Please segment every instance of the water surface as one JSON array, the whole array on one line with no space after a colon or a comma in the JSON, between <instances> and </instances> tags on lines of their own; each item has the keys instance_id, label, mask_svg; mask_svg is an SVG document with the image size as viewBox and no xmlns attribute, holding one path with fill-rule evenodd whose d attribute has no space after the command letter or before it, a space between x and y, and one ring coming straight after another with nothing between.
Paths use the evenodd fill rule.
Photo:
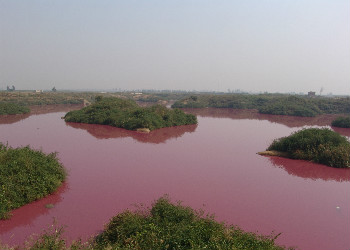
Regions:
<instances>
[{"instance_id":1,"label":"water surface","mask_svg":"<svg viewBox=\"0 0 350 250\"><path fill-rule=\"evenodd\" d=\"M255 153L264 150L276 138L288 135L304 126L327 126L334 117L302 118L264 115L243 111L202 109L191 111L198 114L199 125L184 126L162 129L146 134L100 125L66 123L61 118L66 112L39 113L8 123L4 117L0 117L0 141L15 147L29 145L48 153L55 151L69 173L67 182L53 195L15 210L11 219L6 221L0 221L0 240L9 243L20 243L32 233L38 233L56 218L59 224L66 225L66 234L69 239L87 238L98 233L113 215L128 208L132 209L134 204L143 203L147 205L164 194L169 194L172 200L182 200L184 204L197 208L204 208L207 212L214 213L219 221L236 224L246 230L267 234L273 232L282 234L276 242L289 246L297 246L302 250L323 249L350 249L350 169L336 169L304 161L260 156ZM45 204L54 204L54 208L46 208ZM348 130L340 130L343 134L349 136Z\"/></svg>"}]
</instances>

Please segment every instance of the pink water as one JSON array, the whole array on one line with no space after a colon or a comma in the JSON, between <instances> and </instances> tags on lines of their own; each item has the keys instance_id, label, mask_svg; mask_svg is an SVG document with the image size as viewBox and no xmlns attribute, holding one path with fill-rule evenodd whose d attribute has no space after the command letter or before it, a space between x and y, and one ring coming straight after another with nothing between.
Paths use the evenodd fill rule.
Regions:
<instances>
[{"instance_id":1,"label":"pink water","mask_svg":"<svg viewBox=\"0 0 350 250\"><path fill-rule=\"evenodd\" d=\"M34 233L38 233L52 223L54 218L62 225L66 225L66 236L70 239L87 238L98 233L113 215L142 202L149 206L152 201L167 193L173 200L182 200L184 204L197 208L204 208L207 212L215 213L218 220L239 225L244 229L265 234L283 232L276 242L288 246L297 246L303 250L350 250L350 169L337 169L302 161L260 156L255 153L263 150L277 137L285 136L305 125L309 126L313 125L324 126L330 123L332 117L304 118L262 115L249 111L209 110L195 110L198 115L198 125L184 126L162 129L146 134L139 133L106 126L66 123L61 118L66 112L61 112L32 115L10 121L5 117L0 117L0 141L15 147L29 144L34 148L48 152L57 151L60 159L69 172L68 180L55 194L14 211L11 220L0 221L0 240L6 243L22 243L26 237ZM349 136L349 130L340 130L344 135ZM48 209L45 204L54 204L54 208Z\"/></svg>"}]
</instances>

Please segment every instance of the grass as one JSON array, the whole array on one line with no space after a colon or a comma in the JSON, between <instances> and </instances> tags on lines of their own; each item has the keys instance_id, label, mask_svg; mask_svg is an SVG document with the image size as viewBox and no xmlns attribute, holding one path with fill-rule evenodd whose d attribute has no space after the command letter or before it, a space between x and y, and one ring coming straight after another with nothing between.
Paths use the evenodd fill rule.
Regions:
<instances>
[{"instance_id":1,"label":"grass","mask_svg":"<svg viewBox=\"0 0 350 250\"><path fill-rule=\"evenodd\" d=\"M345 137L329 129L325 128L320 129L318 128L310 128L308 129L303 129L294 133L287 137L283 137L276 140L271 144L267 150L273 150L286 153L292 158L297 159L307 160L333 167L338 168L350 168L350 144Z\"/></svg>"},{"instance_id":2,"label":"grass","mask_svg":"<svg viewBox=\"0 0 350 250\"><path fill-rule=\"evenodd\" d=\"M9 147L0 143L0 219L6 219L10 217L10 211L31 202L42 198L54 192L61 184L65 179L66 173L63 167L59 162L55 153L52 153L47 155L40 151L34 150L28 147L14 148Z\"/></svg>"},{"instance_id":3,"label":"grass","mask_svg":"<svg viewBox=\"0 0 350 250\"><path fill-rule=\"evenodd\" d=\"M30 111L31 110L27 107L22 105L20 105L13 103L0 103L0 115L5 115L22 114L29 113Z\"/></svg>"},{"instance_id":4,"label":"grass","mask_svg":"<svg viewBox=\"0 0 350 250\"><path fill-rule=\"evenodd\" d=\"M146 128L150 130L166 127L181 125L196 124L198 119L192 114L186 114L182 111L178 109L172 110L160 105L156 105L149 107L139 107L135 101L131 100L109 97L100 97L102 96L96 98L96 102L93 104L80 110L72 111L67 113L64 118L68 122L84 123L109 125L130 130L136 130L140 128Z\"/></svg>"},{"instance_id":5,"label":"grass","mask_svg":"<svg viewBox=\"0 0 350 250\"><path fill-rule=\"evenodd\" d=\"M62 235L63 231L63 227L58 227L55 223L37 237L33 239L26 244L25 250L84 250L119 250L126 249L149 250L163 250L167 249L174 250L187 250L202 249L225 250L282 250L288 248L276 245L275 240L279 235L272 234L268 236L264 236L244 231L236 226L228 226L215 220L213 216L207 215L202 211L197 211L180 203L173 203L166 197L161 197L153 204L151 208L146 208L133 212L127 210L113 217L105 227L104 231L88 242L75 241L68 247Z\"/></svg>"}]
</instances>

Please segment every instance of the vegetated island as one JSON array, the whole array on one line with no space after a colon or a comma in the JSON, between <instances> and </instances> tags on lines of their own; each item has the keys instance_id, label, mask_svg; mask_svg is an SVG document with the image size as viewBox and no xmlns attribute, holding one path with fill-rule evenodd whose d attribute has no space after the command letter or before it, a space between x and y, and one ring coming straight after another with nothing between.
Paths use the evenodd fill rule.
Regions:
<instances>
[{"instance_id":1,"label":"vegetated island","mask_svg":"<svg viewBox=\"0 0 350 250\"><path fill-rule=\"evenodd\" d=\"M100 124L113 126L130 130L138 130L146 132L156 129L181 125L197 124L197 120L196 116L189 114L185 114L182 110L176 109L169 109L161 105L156 105L149 107L141 107L137 105L135 101L131 100L109 97L97 97L95 103L80 110L71 111L66 114L64 118L66 122L86 123L93 124Z\"/></svg>"},{"instance_id":2,"label":"vegetated island","mask_svg":"<svg viewBox=\"0 0 350 250\"><path fill-rule=\"evenodd\" d=\"M325 97L311 97L299 95L267 94L251 95L253 94L225 94L217 95L202 94L198 95L191 95L175 102L172 106L174 108L208 108L206 107L219 108L246 109L256 109L260 113L264 114L283 115L310 117L316 116L322 114L350 114L350 98L348 97L337 98Z\"/></svg>"},{"instance_id":3,"label":"vegetated island","mask_svg":"<svg viewBox=\"0 0 350 250\"><path fill-rule=\"evenodd\" d=\"M0 102L0 115L7 115L22 114L29 113L30 111L30 109L26 106L13 103Z\"/></svg>"},{"instance_id":4,"label":"vegetated island","mask_svg":"<svg viewBox=\"0 0 350 250\"><path fill-rule=\"evenodd\" d=\"M183 206L179 203L175 204L170 202L168 198L165 196L160 198L153 204L151 208L144 208L134 212L127 210L114 216L106 226L103 231L89 242L74 241L70 246L66 246L66 240L62 237L63 229L54 224L41 235L27 244L26 250L48 249L67 250L108 250L112 249L125 250L129 249L148 250L162 250L166 249L177 250L211 249L216 250L234 250L238 249L245 250L283 250L288 248L276 245L275 240L279 235L272 234L268 236L264 236L244 231L237 226L227 226L223 223L219 223L210 215L205 215L203 211L196 211L189 207ZM11 250L16 248L5 247L0 245L1 249Z\"/></svg>"},{"instance_id":5,"label":"vegetated island","mask_svg":"<svg viewBox=\"0 0 350 250\"><path fill-rule=\"evenodd\" d=\"M337 117L336 119L332 121L332 126L337 127L346 128L350 128L350 117Z\"/></svg>"},{"instance_id":6,"label":"vegetated island","mask_svg":"<svg viewBox=\"0 0 350 250\"><path fill-rule=\"evenodd\" d=\"M52 153L47 155L40 151L34 150L29 147L13 148L7 146L0 143L0 219L6 219L10 217L10 211L31 202L42 198L54 192L62 183L66 179L66 174L65 170L58 160L55 153Z\"/></svg>"},{"instance_id":7,"label":"vegetated island","mask_svg":"<svg viewBox=\"0 0 350 250\"><path fill-rule=\"evenodd\" d=\"M268 147L267 151L260 152L257 154L263 155L287 157L287 158L307 160L337 168L350 168L350 144L345 137L327 128L308 128L293 133L287 137L283 137L273 141L273 143Z\"/></svg>"}]
</instances>

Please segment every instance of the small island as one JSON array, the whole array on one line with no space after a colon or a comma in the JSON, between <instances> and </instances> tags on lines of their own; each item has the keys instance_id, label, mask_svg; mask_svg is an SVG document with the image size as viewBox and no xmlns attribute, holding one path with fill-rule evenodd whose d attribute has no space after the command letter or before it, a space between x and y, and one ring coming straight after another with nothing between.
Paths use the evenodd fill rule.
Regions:
<instances>
[{"instance_id":1,"label":"small island","mask_svg":"<svg viewBox=\"0 0 350 250\"><path fill-rule=\"evenodd\" d=\"M137 130L143 132L148 132L152 130L167 127L182 125L197 124L197 117L191 114L185 114L182 110L176 109L169 109L161 105L156 105L149 107L139 107L136 102L132 100L110 97L97 97L95 103L89 106L82 108L81 110L71 111L66 114L64 118L66 122L97 124L108 125L129 130Z\"/></svg>"},{"instance_id":2,"label":"small island","mask_svg":"<svg viewBox=\"0 0 350 250\"><path fill-rule=\"evenodd\" d=\"M64 237L64 227L60 227L55 223L52 225L40 235L32 237L26 244L28 250L46 249L73 250L83 249L88 250L134 249L143 250L186 249L190 250L201 249L225 249L229 250L234 249L277 250L292 250L296 248L290 247L280 246L275 242L280 234L272 233L266 236L251 232L247 232L235 225L227 225L216 221L213 215L208 215L202 210L198 211L188 206L184 206L179 202L175 204L171 202L167 196L163 196L154 202L150 208L142 207L135 211L126 210L115 215L98 235L91 237L90 241L86 242L79 240L75 241L69 246L68 242ZM11 247L4 245L0 244L0 248L10 250L19 249L19 246Z\"/></svg>"},{"instance_id":3,"label":"small island","mask_svg":"<svg viewBox=\"0 0 350 250\"><path fill-rule=\"evenodd\" d=\"M0 143L0 219L7 219L11 216L10 211L31 202L42 198L54 192L62 183L66 177L66 172L62 165L58 162L55 152L47 155L40 151L34 150L28 147L14 148L9 147Z\"/></svg>"},{"instance_id":4,"label":"small island","mask_svg":"<svg viewBox=\"0 0 350 250\"><path fill-rule=\"evenodd\" d=\"M309 128L307 129L303 129L294 133L287 137L283 137L273 141L273 143L268 147L267 151L259 152L260 155L278 156L295 159L299 159L311 161L333 167L338 168L350 168L350 143L345 137L327 128Z\"/></svg>"},{"instance_id":5,"label":"small island","mask_svg":"<svg viewBox=\"0 0 350 250\"><path fill-rule=\"evenodd\" d=\"M13 103L0 102L0 115L7 115L22 114L29 113L30 111L30 109L26 106Z\"/></svg>"},{"instance_id":6,"label":"small island","mask_svg":"<svg viewBox=\"0 0 350 250\"><path fill-rule=\"evenodd\" d=\"M346 117L338 117L334 120L333 120L331 125L335 127L346 128L350 128L350 116Z\"/></svg>"}]
</instances>

